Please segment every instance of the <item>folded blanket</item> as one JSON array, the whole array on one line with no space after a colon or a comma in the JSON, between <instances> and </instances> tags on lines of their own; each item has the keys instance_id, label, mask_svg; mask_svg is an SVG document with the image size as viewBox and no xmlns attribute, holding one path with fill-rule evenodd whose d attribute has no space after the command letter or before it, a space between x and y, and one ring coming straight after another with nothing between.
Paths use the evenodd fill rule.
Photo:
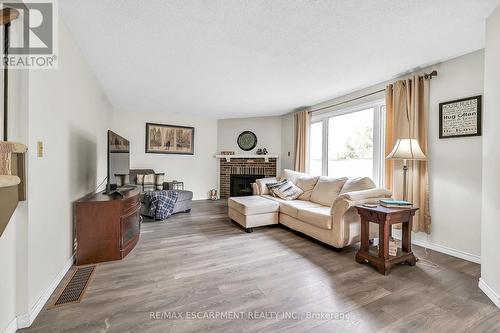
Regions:
<instances>
[{"instance_id":1,"label":"folded blanket","mask_svg":"<svg viewBox=\"0 0 500 333\"><path fill-rule=\"evenodd\" d=\"M156 220L162 220L168 218L172 214L176 201L177 203L178 193L175 191L153 191L149 192L144 192L144 203L150 210L152 217Z\"/></svg>"}]
</instances>

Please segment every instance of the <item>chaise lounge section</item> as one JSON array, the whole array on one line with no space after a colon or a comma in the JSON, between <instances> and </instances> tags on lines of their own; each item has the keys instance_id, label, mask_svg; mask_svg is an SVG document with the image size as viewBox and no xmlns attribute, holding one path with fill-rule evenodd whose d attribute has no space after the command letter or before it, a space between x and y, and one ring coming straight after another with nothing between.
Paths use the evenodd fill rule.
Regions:
<instances>
[{"instance_id":1,"label":"chaise lounge section","mask_svg":"<svg viewBox=\"0 0 500 333\"><path fill-rule=\"evenodd\" d=\"M281 179L287 179L300 188L303 192L296 200L286 200L272 196L266 184L278 182L278 178L270 178L258 179L253 186L254 196L229 198L228 203L230 218L249 231L254 227L275 224L282 224L294 230L298 231L336 248L342 248L360 241L360 218L354 206L358 204L369 203L377 203L382 199L391 198L391 192L385 189L377 188L372 180L367 177L350 179L346 178L316 177L307 174L285 169L282 174ZM378 229L370 229L370 238L376 237Z\"/></svg>"}]
</instances>

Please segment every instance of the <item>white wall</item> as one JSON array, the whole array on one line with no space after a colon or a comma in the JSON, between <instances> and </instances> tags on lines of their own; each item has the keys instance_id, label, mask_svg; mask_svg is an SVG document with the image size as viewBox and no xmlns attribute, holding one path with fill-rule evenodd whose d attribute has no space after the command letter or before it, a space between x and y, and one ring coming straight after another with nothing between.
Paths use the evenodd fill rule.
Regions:
<instances>
[{"instance_id":1,"label":"white wall","mask_svg":"<svg viewBox=\"0 0 500 333\"><path fill-rule=\"evenodd\" d=\"M0 284L0 331L16 319L24 325L28 326L67 268L73 253L73 218L72 209L74 200L95 189L97 183L106 176L106 131L111 125L111 107L82 55L76 46L63 22L59 19L59 69L52 70L12 71L14 76L27 75L24 86L18 85L15 93L27 100L25 110L21 107L11 108L19 123L14 126L18 131L11 131L14 139L28 144L27 160L28 170L27 188L28 200L19 206L5 233L0 239L0 266L9 272ZM40 159L36 155L37 140L44 143L44 156Z\"/></svg>"},{"instance_id":2,"label":"white wall","mask_svg":"<svg viewBox=\"0 0 500 333\"><path fill-rule=\"evenodd\" d=\"M150 113L115 110L113 114L113 130L130 141L130 148L131 168L144 168L153 169L157 172L165 172L166 180L174 180L183 181L185 189L193 191L193 199L207 199L209 190L218 187L217 180L217 161L214 156L217 150L217 120L198 117L188 117L165 113ZM194 155L145 154L145 122L149 122L185 126L195 127Z\"/></svg>"},{"instance_id":3,"label":"white wall","mask_svg":"<svg viewBox=\"0 0 500 333\"><path fill-rule=\"evenodd\" d=\"M482 204L482 232L481 236L482 252L482 258L480 288L500 307L500 267L499 263L500 243L498 239L500 232L500 225L499 221L500 213L500 150L498 146L500 138L499 124L500 120L500 25L500 6L487 20L485 67L485 87L484 92L485 98L483 118L483 181Z\"/></svg>"},{"instance_id":4,"label":"white wall","mask_svg":"<svg viewBox=\"0 0 500 333\"><path fill-rule=\"evenodd\" d=\"M231 150L238 154L250 153L254 154L258 148L266 148L270 154L281 154L281 117L256 117L254 118L248 118L226 119L218 120L218 137L217 148L219 152L222 150ZM251 131L255 133L257 137L257 146L251 151L244 151L240 149L237 143L237 137L244 131Z\"/></svg>"}]
</instances>

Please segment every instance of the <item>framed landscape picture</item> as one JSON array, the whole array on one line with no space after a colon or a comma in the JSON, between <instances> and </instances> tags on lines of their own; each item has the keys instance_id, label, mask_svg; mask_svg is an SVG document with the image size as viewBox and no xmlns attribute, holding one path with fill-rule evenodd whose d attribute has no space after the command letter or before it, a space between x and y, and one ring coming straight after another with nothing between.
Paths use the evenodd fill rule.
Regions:
<instances>
[{"instance_id":1,"label":"framed landscape picture","mask_svg":"<svg viewBox=\"0 0 500 333\"><path fill-rule=\"evenodd\" d=\"M194 155L194 127L190 127L170 125L151 123L146 123L146 148L145 146L146 153L173 154L181 154Z\"/></svg>"},{"instance_id":2,"label":"framed landscape picture","mask_svg":"<svg viewBox=\"0 0 500 333\"><path fill-rule=\"evenodd\" d=\"M441 103L439 105L439 138L465 137L468 136L481 136L481 95L457 100Z\"/></svg>"}]
</instances>

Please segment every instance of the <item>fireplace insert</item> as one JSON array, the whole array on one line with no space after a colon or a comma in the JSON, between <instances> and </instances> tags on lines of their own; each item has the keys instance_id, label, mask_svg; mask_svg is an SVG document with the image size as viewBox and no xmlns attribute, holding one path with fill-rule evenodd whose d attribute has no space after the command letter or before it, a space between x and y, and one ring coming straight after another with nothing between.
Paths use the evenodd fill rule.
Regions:
<instances>
[{"instance_id":1,"label":"fireplace insert","mask_svg":"<svg viewBox=\"0 0 500 333\"><path fill-rule=\"evenodd\" d=\"M262 175L242 175L234 174L230 176L230 197L245 196L249 196L253 194L251 184L255 182L255 180L261 178L265 177Z\"/></svg>"}]
</instances>

